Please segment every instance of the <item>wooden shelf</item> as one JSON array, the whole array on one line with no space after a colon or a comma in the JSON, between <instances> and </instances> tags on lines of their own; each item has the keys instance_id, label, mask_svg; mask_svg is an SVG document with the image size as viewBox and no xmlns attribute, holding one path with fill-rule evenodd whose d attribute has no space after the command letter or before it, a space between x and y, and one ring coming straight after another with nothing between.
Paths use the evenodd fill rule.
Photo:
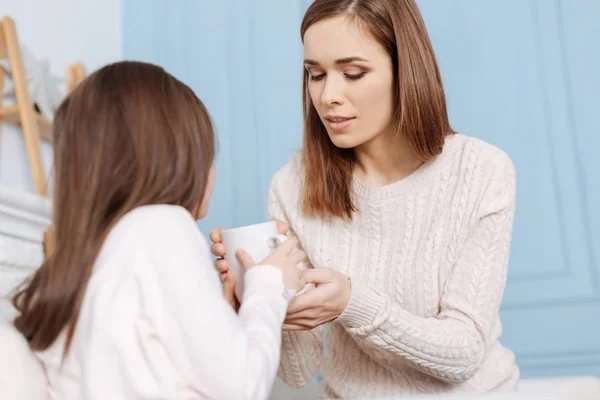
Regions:
<instances>
[{"instance_id":1,"label":"wooden shelf","mask_svg":"<svg viewBox=\"0 0 600 400\"><path fill-rule=\"evenodd\" d=\"M9 106L0 108L0 120L14 125L21 128L22 126L20 119L18 107L17 105L12 105L14 106ZM52 142L52 122L34 110L38 126L41 139L42 139L50 143Z\"/></svg>"}]
</instances>

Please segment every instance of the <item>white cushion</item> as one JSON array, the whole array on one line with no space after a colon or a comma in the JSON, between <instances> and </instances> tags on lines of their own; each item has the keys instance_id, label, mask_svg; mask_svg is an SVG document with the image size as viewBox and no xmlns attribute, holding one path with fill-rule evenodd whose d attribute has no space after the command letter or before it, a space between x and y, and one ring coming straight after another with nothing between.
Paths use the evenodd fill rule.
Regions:
<instances>
[{"instance_id":1,"label":"white cushion","mask_svg":"<svg viewBox=\"0 0 600 400\"><path fill-rule=\"evenodd\" d=\"M26 340L14 327L14 326L3 318L0 323L0 399L21 400L45 400L48 398L47 389L47 381L43 367L30 349Z\"/></svg>"}]
</instances>

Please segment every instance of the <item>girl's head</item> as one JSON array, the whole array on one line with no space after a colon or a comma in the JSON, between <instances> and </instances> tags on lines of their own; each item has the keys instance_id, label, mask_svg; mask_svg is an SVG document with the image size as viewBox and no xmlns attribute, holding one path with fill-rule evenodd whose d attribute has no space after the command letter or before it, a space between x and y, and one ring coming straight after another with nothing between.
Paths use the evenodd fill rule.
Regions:
<instances>
[{"instance_id":1,"label":"girl's head","mask_svg":"<svg viewBox=\"0 0 600 400\"><path fill-rule=\"evenodd\" d=\"M57 111L53 126L54 160L54 223L56 246L53 253L14 297L13 304L22 313L15 321L16 327L28 338L33 349L42 350L51 345L64 328L68 329L68 344L72 335L94 261L110 228L126 213L141 205L168 204L182 206L199 219L206 214L215 174L214 168L215 140L210 119L204 106L191 89L157 66L138 62L119 62L102 68L88 77L64 100Z\"/></svg>"},{"instance_id":2,"label":"girl's head","mask_svg":"<svg viewBox=\"0 0 600 400\"><path fill-rule=\"evenodd\" d=\"M303 199L304 212L350 218L354 209L350 194L355 149L375 139L398 140L408 144L416 156L425 162L442 152L445 137L452 132L448 119L445 97L440 74L430 40L415 0L315 0L305 14L301 28L301 34L304 45L305 67L303 89L305 125L304 154L307 173Z\"/></svg>"}]
</instances>

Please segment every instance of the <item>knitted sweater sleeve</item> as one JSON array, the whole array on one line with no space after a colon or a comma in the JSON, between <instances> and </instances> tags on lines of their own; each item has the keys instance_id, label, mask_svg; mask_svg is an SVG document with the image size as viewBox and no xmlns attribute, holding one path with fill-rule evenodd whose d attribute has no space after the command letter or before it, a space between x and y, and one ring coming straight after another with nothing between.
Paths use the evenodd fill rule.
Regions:
<instances>
[{"instance_id":1,"label":"knitted sweater sleeve","mask_svg":"<svg viewBox=\"0 0 600 400\"><path fill-rule=\"evenodd\" d=\"M506 154L501 154L489 159L481 178L482 194L476 212L476 223L471 226L465 243L453 266L445 285L440 302L440 313L435 317L427 318L415 315L403 309L389 297L358 282L353 282L351 298L345 310L335 323L341 323L348 332L361 338L396 357L398 367L406 363L423 372L445 381L455 383L465 382L477 372L493 339L493 333L505 287L513 222L515 195L515 181L514 166Z\"/></svg>"},{"instance_id":2,"label":"knitted sweater sleeve","mask_svg":"<svg viewBox=\"0 0 600 400\"><path fill-rule=\"evenodd\" d=\"M322 340L323 330L323 326L319 326L309 331L284 331L282 337L282 343L280 363L278 371L278 376L289 386L293 388L297 388L305 386L317 373L322 355L323 347ZM267 211L268 220L277 220L289 223L289 218L287 217L282 204L283 199L276 193L282 193L275 188L277 184L277 179L273 179L269 191ZM289 228L293 233L293 227Z\"/></svg>"}]
</instances>

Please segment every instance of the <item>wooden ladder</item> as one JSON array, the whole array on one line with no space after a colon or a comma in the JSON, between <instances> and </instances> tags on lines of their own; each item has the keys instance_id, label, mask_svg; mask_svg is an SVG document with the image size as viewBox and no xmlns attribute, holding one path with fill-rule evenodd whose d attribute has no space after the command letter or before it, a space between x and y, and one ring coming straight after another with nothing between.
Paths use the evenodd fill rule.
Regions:
<instances>
[{"instance_id":1,"label":"wooden ladder","mask_svg":"<svg viewBox=\"0 0 600 400\"><path fill-rule=\"evenodd\" d=\"M12 19L5 16L0 22L0 58L8 58L9 64L16 95L16 105L2 107L2 90L0 90L0 123L6 122L11 123L21 128L24 136L36 193L40 196L48 197L47 182L41 155L41 147L40 140L43 134L46 140L51 141L51 122L35 111L29 92L15 25ZM0 89L3 89L5 75L9 72L0 67Z\"/></svg>"},{"instance_id":2,"label":"wooden ladder","mask_svg":"<svg viewBox=\"0 0 600 400\"><path fill-rule=\"evenodd\" d=\"M0 67L0 128L2 123L9 123L21 128L24 136L36 194L48 198L48 184L41 154L41 139L52 144L52 123L46 118L35 110L29 91L15 24L11 17L5 16L0 21L0 59L8 58L8 64L10 68L10 76L15 88L16 104L4 107L3 98L4 78L9 72ZM67 91L69 92L87 76L82 63L77 63L67 68ZM54 230L52 224L44 234L44 252L47 258L54 248Z\"/></svg>"}]
</instances>

